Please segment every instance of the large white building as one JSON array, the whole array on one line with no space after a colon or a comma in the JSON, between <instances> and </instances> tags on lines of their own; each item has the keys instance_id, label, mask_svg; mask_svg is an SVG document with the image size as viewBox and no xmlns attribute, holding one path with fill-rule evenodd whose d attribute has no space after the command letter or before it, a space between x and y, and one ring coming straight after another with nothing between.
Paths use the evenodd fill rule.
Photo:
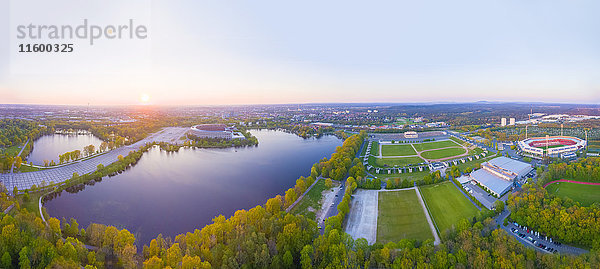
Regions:
<instances>
[{"instance_id":1,"label":"large white building","mask_svg":"<svg viewBox=\"0 0 600 269\"><path fill-rule=\"evenodd\" d=\"M515 180L521 179L533 170L530 164L505 157L497 157L481 164L481 168L470 173L469 179L474 181L490 192L499 197L503 195L511 189Z\"/></svg>"},{"instance_id":2,"label":"large white building","mask_svg":"<svg viewBox=\"0 0 600 269\"><path fill-rule=\"evenodd\" d=\"M506 126L507 125L507 121L506 118L501 118L501 126Z\"/></svg>"}]
</instances>

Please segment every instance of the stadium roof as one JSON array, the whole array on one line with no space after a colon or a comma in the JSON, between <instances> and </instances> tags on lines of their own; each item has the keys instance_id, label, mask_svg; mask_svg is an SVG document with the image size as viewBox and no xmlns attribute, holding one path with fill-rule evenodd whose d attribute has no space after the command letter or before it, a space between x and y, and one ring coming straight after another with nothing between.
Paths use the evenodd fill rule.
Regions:
<instances>
[{"instance_id":1,"label":"stadium roof","mask_svg":"<svg viewBox=\"0 0 600 269\"><path fill-rule=\"evenodd\" d=\"M500 167L516 174L518 178L524 176L528 173L533 169L530 164L505 157L500 157L489 160L488 163Z\"/></svg>"},{"instance_id":2,"label":"stadium roof","mask_svg":"<svg viewBox=\"0 0 600 269\"><path fill-rule=\"evenodd\" d=\"M501 195L509 189L513 182L502 179L483 169L478 169L470 174L470 178L471 177L494 192Z\"/></svg>"}]
</instances>

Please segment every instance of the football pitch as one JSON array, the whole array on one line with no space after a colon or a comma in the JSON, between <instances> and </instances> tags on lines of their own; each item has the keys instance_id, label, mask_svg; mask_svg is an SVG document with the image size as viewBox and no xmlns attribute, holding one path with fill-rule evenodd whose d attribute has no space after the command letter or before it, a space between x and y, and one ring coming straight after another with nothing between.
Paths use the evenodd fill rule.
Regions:
<instances>
[{"instance_id":1,"label":"football pitch","mask_svg":"<svg viewBox=\"0 0 600 269\"><path fill-rule=\"evenodd\" d=\"M377 242L385 244L390 241L396 242L405 238L422 240L433 239L433 236L422 207L418 200L415 189L410 190L392 191L385 191L379 192L378 203L377 236Z\"/></svg>"},{"instance_id":2,"label":"football pitch","mask_svg":"<svg viewBox=\"0 0 600 269\"><path fill-rule=\"evenodd\" d=\"M449 182L446 182L422 187L420 189L429 211L435 223L437 228L440 233L450 228L460 220L464 218L470 219L477 214L478 210L458 189L458 188Z\"/></svg>"},{"instance_id":3,"label":"football pitch","mask_svg":"<svg viewBox=\"0 0 600 269\"><path fill-rule=\"evenodd\" d=\"M413 144L416 150L420 152L426 150L436 149L450 147L460 147L460 145L455 142L451 140L442 140L444 141L426 142L417 144Z\"/></svg>"},{"instance_id":4,"label":"football pitch","mask_svg":"<svg viewBox=\"0 0 600 269\"><path fill-rule=\"evenodd\" d=\"M551 194L557 195L558 197L565 198L567 197L573 200L579 202L583 206L589 206L595 203L600 202L600 185L590 185L573 183L565 182L560 182L549 185L545 189Z\"/></svg>"},{"instance_id":5,"label":"football pitch","mask_svg":"<svg viewBox=\"0 0 600 269\"><path fill-rule=\"evenodd\" d=\"M382 145L382 155L385 156L406 156L417 155L416 151L413 148L410 144L393 144L391 145Z\"/></svg>"}]
</instances>

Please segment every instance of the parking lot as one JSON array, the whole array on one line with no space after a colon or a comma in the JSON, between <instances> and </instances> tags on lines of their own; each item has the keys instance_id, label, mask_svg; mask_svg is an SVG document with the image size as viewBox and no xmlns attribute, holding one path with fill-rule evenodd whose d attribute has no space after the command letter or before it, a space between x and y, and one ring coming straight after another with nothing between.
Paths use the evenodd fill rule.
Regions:
<instances>
[{"instance_id":1,"label":"parking lot","mask_svg":"<svg viewBox=\"0 0 600 269\"><path fill-rule=\"evenodd\" d=\"M533 247L537 250L546 253L550 253L573 254L577 255L582 254L588 252L582 249L566 245L556 242L551 238L532 230L528 229L528 227L522 226L516 223L509 223L508 225L503 227L508 233L513 235L516 239L522 243L527 246L528 245Z\"/></svg>"},{"instance_id":2,"label":"parking lot","mask_svg":"<svg viewBox=\"0 0 600 269\"><path fill-rule=\"evenodd\" d=\"M468 192L480 202L487 208L490 209L493 207L494 203L497 199L481 188L471 181L467 183L463 184L463 189Z\"/></svg>"}]
</instances>

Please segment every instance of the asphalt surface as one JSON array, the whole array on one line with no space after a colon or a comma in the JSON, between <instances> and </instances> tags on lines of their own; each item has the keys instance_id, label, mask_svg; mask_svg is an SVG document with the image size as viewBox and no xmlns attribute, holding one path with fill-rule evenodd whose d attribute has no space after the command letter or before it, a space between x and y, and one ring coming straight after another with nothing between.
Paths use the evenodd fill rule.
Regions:
<instances>
[{"instance_id":1,"label":"asphalt surface","mask_svg":"<svg viewBox=\"0 0 600 269\"><path fill-rule=\"evenodd\" d=\"M15 186L20 190L29 189L34 185L39 186L44 182L47 184L64 182L72 177L75 172L81 175L94 172L99 164L106 166L118 160L118 155L126 156L132 151L138 150L139 148L147 143L156 142L169 142L178 140L187 128L181 127L168 127L141 140L133 144L118 148L93 158L74 162L68 165L33 172L4 174L0 174L0 180L6 187L8 191L12 191Z\"/></svg>"}]
</instances>

